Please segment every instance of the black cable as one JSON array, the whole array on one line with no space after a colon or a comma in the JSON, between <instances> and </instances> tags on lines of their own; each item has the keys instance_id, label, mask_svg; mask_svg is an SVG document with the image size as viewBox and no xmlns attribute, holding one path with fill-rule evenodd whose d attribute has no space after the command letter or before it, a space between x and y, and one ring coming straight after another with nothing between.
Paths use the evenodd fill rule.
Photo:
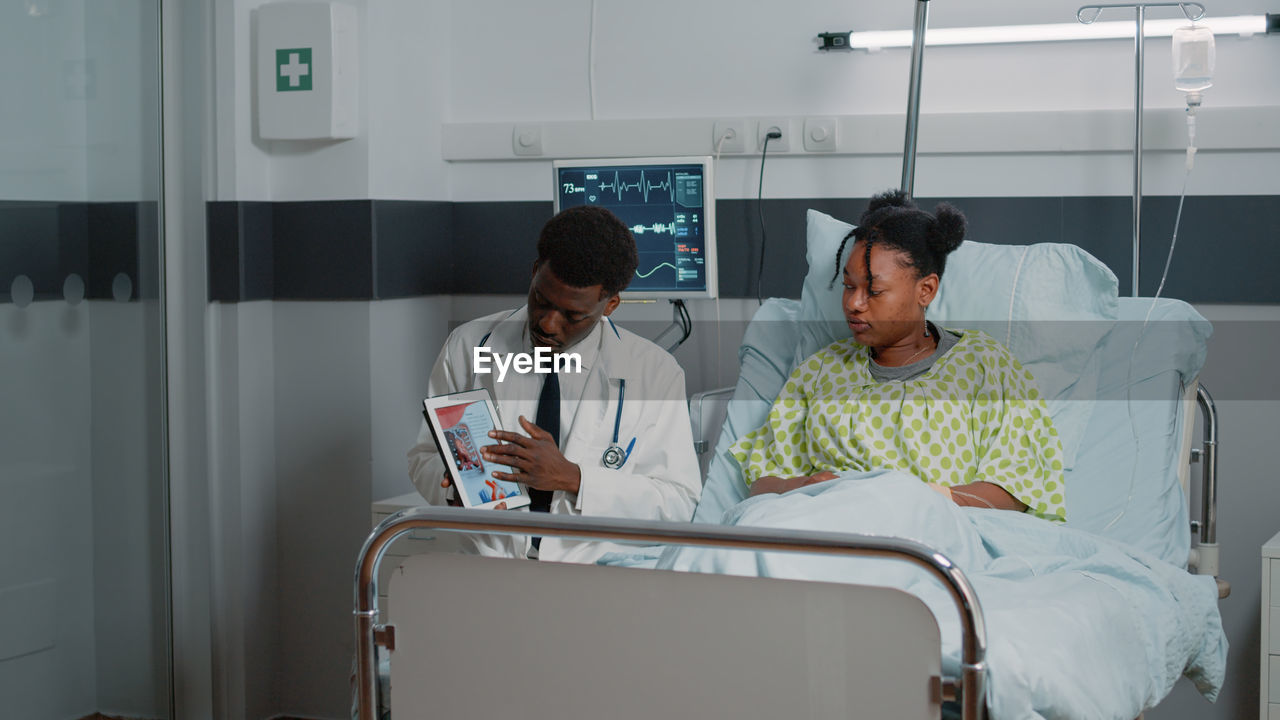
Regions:
<instances>
[{"instance_id":1,"label":"black cable","mask_svg":"<svg viewBox=\"0 0 1280 720\"><path fill-rule=\"evenodd\" d=\"M675 307L676 317L681 328L682 336L678 344L682 343L690 337L692 330L692 322L686 305L683 300L673 300Z\"/></svg>"},{"instance_id":2,"label":"black cable","mask_svg":"<svg viewBox=\"0 0 1280 720\"><path fill-rule=\"evenodd\" d=\"M673 307L673 316L672 325L679 327L681 336L668 350L673 351L687 340L692 334L693 326L691 318L686 305L682 299L669 300ZM670 328L669 327L660 334L660 337L666 335Z\"/></svg>"},{"instance_id":3,"label":"black cable","mask_svg":"<svg viewBox=\"0 0 1280 720\"><path fill-rule=\"evenodd\" d=\"M767 233L765 226L762 199L763 180L768 143L772 139L781 139L781 131L774 130L766 133L762 150L762 154L759 179L757 205L759 222L761 231L760 255L757 276L757 296L758 304L762 305L762 280Z\"/></svg>"}]
</instances>

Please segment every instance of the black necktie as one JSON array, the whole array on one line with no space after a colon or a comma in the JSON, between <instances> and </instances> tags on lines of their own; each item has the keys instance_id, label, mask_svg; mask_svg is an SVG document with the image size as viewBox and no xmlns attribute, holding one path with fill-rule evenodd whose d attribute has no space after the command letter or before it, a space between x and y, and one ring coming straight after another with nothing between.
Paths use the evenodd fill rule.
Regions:
<instances>
[{"instance_id":1,"label":"black necktie","mask_svg":"<svg viewBox=\"0 0 1280 720\"><path fill-rule=\"evenodd\" d=\"M560 394L558 377L555 373L547 374L542 387L535 418L535 424L550 434L554 442L559 446L560 432ZM534 512L549 512L553 495L552 491L528 488L531 501L530 510ZM535 548L540 547L540 537L533 537L532 542Z\"/></svg>"}]
</instances>

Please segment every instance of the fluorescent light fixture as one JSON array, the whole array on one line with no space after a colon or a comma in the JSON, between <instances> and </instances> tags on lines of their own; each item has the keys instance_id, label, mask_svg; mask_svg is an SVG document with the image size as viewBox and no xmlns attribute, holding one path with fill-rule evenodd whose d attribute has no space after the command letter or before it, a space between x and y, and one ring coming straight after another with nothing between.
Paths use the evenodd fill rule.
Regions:
<instances>
[{"instance_id":1,"label":"fluorescent light fixture","mask_svg":"<svg viewBox=\"0 0 1280 720\"><path fill-rule=\"evenodd\" d=\"M952 28L929 28L925 35L927 46L1021 43L1132 38L1135 32L1134 20L1121 21L1095 22L1090 24L1072 23ZM1216 35L1241 35L1266 34L1268 30L1268 19L1266 15L1234 16L1201 19L1200 23L1211 28ZM912 30L852 32L849 36L849 48L872 51L887 48L912 46L913 36ZM1147 20L1144 24L1144 37L1169 37L1176 28L1190 24L1185 18L1163 20Z\"/></svg>"}]
</instances>

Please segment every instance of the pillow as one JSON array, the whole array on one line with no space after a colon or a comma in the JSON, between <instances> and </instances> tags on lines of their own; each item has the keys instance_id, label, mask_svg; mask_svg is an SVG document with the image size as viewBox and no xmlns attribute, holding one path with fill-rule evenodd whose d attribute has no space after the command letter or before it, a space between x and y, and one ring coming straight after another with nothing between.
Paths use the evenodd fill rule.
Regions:
<instances>
[{"instance_id":1,"label":"pillow","mask_svg":"<svg viewBox=\"0 0 1280 720\"><path fill-rule=\"evenodd\" d=\"M928 318L948 328L983 330L1006 345L1035 378L1062 440L1065 468L1073 467L1096 397L1100 356L1094 351L1117 317L1118 281L1108 267L1078 247L1066 244L996 245L966 240L948 259L937 297L928 310ZM828 286L836 269L836 252L846 234L855 226L810 209L807 218L807 257L809 268L801 291L801 332L793 364L834 341L852 336L843 318L841 285Z\"/></svg>"}]
</instances>

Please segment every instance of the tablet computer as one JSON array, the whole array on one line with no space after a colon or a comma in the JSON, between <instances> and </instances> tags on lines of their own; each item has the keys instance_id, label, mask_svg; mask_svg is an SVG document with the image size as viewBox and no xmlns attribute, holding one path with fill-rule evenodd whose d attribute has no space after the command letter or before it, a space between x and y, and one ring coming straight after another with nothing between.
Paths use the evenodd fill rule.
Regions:
<instances>
[{"instance_id":1,"label":"tablet computer","mask_svg":"<svg viewBox=\"0 0 1280 720\"><path fill-rule=\"evenodd\" d=\"M531 500L522 485L496 479L492 472L514 473L509 466L484 461L480 453L482 447L500 444L498 440L489 437L488 431L501 428L495 406L487 389L479 389L428 398L423 401L425 417L431 428L438 450L453 481L457 493L464 506L470 508L489 508L504 502L508 509L528 505Z\"/></svg>"}]
</instances>

